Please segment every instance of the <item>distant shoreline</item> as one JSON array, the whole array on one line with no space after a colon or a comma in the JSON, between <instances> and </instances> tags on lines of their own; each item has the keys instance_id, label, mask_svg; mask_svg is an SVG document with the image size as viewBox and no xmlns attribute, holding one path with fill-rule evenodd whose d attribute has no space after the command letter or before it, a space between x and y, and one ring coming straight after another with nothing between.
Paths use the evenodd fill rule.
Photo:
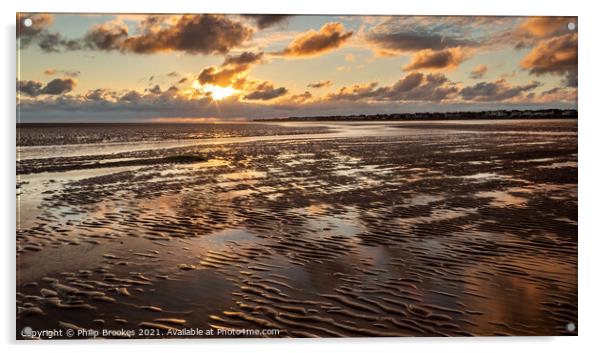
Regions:
<instances>
[{"instance_id":1,"label":"distant shoreline","mask_svg":"<svg viewBox=\"0 0 602 353\"><path fill-rule=\"evenodd\" d=\"M77 122L60 121L54 122L16 122L17 127L75 126L80 125L98 126L111 125L129 125L133 126L150 125L195 125L232 124L245 124L251 122L308 122L347 121L351 122L366 121L408 121L417 122L421 121L452 120L523 120L578 119L578 111L574 109L543 109L541 110L503 110L471 112L439 112L375 114L346 115L332 116L313 116L274 118L261 118L245 120L229 120L206 122L185 122L177 121L171 122L167 121L157 122L150 121L146 122L142 121L129 122L125 121L103 122L93 121L87 122L83 121Z\"/></svg>"},{"instance_id":2,"label":"distant shoreline","mask_svg":"<svg viewBox=\"0 0 602 353\"><path fill-rule=\"evenodd\" d=\"M296 117L277 118L255 119L251 121L258 122L315 121L420 121L443 120L525 120L531 119L535 120L548 119L578 119L578 112L574 109L544 109L542 110L503 110L472 112L453 112L431 113L402 113L380 114L366 114L343 116L318 116Z\"/></svg>"}]
</instances>

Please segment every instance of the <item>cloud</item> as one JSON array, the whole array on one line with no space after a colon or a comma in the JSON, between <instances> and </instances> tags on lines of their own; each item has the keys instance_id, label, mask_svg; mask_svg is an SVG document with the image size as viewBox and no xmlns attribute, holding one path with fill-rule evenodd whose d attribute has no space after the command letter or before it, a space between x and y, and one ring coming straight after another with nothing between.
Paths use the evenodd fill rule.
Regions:
<instances>
[{"instance_id":1,"label":"cloud","mask_svg":"<svg viewBox=\"0 0 602 353\"><path fill-rule=\"evenodd\" d=\"M197 81L201 84L212 84L222 86L230 86L234 78L243 71L239 70L236 68L217 68L213 66L201 70L197 77Z\"/></svg>"},{"instance_id":2,"label":"cloud","mask_svg":"<svg viewBox=\"0 0 602 353\"><path fill-rule=\"evenodd\" d=\"M266 81L263 82L258 84L253 87L253 92L250 93L244 96L245 99L250 100L261 100L265 101L274 99L282 96L288 93L288 90L284 87L275 88L272 83Z\"/></svg>"},{"instance_id":3,"label":"cloud","mask_svg":"<svg viewBox=\"0 0 602 353\"><path fill-rule=\"evenodd\" d=\"M445 17L437 17L436 22L431 18L415 16L399 16L390 19L370 29L365 36L366 42L371 45L379 55L395 55L403 53L412 53L427 50L438 52L448 48L467 47L477 47L482 40L468 30L473 27L466 25L463 18Z\"/></svg>"},{"instance_id":4,"label":"cloud","mask_svg":"<svg viewBox=\"0 0 602 353\"><path fill-rule=\"evenodd\" d=\"M565 75L565 85L571 87L577 87L577 60L578 62L577 45L577 33L570 33L564 35L546 40L540 43L535 47L520 61L520 66L525 69L530 73L538 76L546 74Z\"/></svg>"},{"instance_id":5,"label":"cloud","mask_svg":"<svg viewBox=\"0 0 602 353\"><path fill-rule=\"evenodd\" d=\"M72 32L51 33L64 25L52 26L52 15L42 15L33 27L23 31L18 27L19 46L39 48L43 52L82 50L81 57L92 54L90 50L125 54L128 58L135 54L172 53L174 58L186 53L215 55L216 63L192 74L183 71L155 73L153 79L134 77L128 89L98 88L82 93L81 88L74 91L76 82L50 81L78 77L79 72L65 70L59 66L45 70L46 78L39 81L19 81L19 105L22 112L33 112L42 118L50 108L56 116L74 119L94 111L102 119L131 113L133 117L184 116L263 117L317 114L352 114L406 111L427 111L513 107L551 107L575 105L577 90L556 84L557 80L543 80L545 87L530 80L542 75L559 76L567 86L577 86L577 34L566 29L567 22L577 18L536 18L418 17L414 16L374 17L372 22L354 23L353 34L347 22L336 19L320 28L323 23L306 32L267 30L253 39L254 32L286 22L286 16L192 15L141 15L135 20L118 19L98 25L74 39L66 38ZM341 88L328 80L328 75L309 77L293 86L252 77L254 66L268 61L275 54L258 52L258 48L283 49L275 55L294 57L309 57L356 45L366 50L409 57L395 61L405 63L403 74L395 73L384 83L361 81ZM464 60L486 50L495 51L491 55L508 55L517 43L522 43L520 54L525 56L519 64L506 68L504 72L516 71L516 78L480 83L491 76L486 65L469 66ZM375 57L366 57L343 49L338 52L341 62L330 66L331 70L351 71L385 62ZM232 88L217 104L212 100L211 89L220 89L209 84ZM441 73L463 65L453 76L454 83ZM49 65L37 67L39 75ZM86 83L86 87L96 87L93 80ZM64 16L57 16L56 21L63 21Z\"/></svg>"},{"instance_id":6,"label":"cloud","mask_svg":"<svg viewBox=\"0 0 602 353\"><path fill-rule=\"evenodd\" d=\"M215 85L223 87L230 87L236 90L231 100L236 100L241 96L246 100L269 101L287 94L289 90L284 87L275 87L273 83L268 81L260 81L248 78L248 72L253 66L265 62L264 53L243 52L237 55L227 55L219 67L211 66L204 69L197 75L196 80L198 86L193 85L193 88L199 92L205 92L204 85Z\"/></svg>"},{"instance_id":7,"label":"cloud","mask_svg":"<svg viewBox=\"0 0 602 353\"><path fill-rule=\"evenodd\" d=\"M116 95L113 91L106 89L98 88L100 89L96 89L88 91L84 96L85 100L96 101L105 101L114 100Z\"/></svg>"},{"instance_id":8,"label":"cloud","mask_svg":"<svg viewBox=\"0 0 602 353\"><path fill-rule=\"evenodd\" d=\"M145 121L159 117L167 121L171 119L192 118L232 119L247 118L247 119L292 116L374 114L382 113L415 112L467 111L501 109L575 108L576 100L549 101L553 94L564 94L558 90L544 96L538 95L528 99L500 101L463 101L458 99L458 85L449 81L441 74L430 74L410 73L391 86L380 87L375 83L356 85L356 89L344 89L349 95L362 95L366 98L350 100L338 98L314 97L308 92L297 94L286 94L272 100L239 100L237 95L221 100L219 105L215 104L211 95L187 88L183 89L172 87L158 94L135 91L115 91L108 89L93 89L84 94L73 93L54 96L48 95L36 98L20 97L18 103L21 121L32 122L50 121L95 122L120 122ZM278 90L271 85L263 85L267 89ZM567 96L572 91L566 90ZM254 82L258 85L264 82Z\"/></svg>"},{"instance_id":9,"label":"cloud","mask_svg":"<svg viewBox=\"0 0 602 353\"><path fill-rule=\"evenodd\" d=\"M548 37L555 36L566 33L568 24L571 22L576 23L575 19L570 17L532 17L527 19L518 26L518 30L529 34L536 37Z\"/></svg>"},{"instance_id":10,"label":"cloud","mask_svg":"<svg viewBox=\"0 0 602 353\"><path fill-rule=\"evenodd\" d=\"M567 102L571 102L575 104L577 103L577 89L569 89L557 87L548 90L543 92L537 97L536 101L542 103L547 103L560 102L562 101Z\"/></svg>"},{"instance_id":11,"label":"cloud","mask_svg":"<svg viewBox=\"0 0 602 353\"><path fill-rule=\"evenodd\" d=\"M134 90L130 90L132 91L129 91L125 94L120 97L119 100L123 102L136 102L140 100L141 100L142 96L140 93Z\"/></svg>"},{"instance_id":12,"label":"cloud","mask_svg":"<svg viewBox=\"0 0 602 353\"><path fill-rule=\"evenodd\" d=\"M31 44L36 43L41 50L45 52L58 52L62 49L77 50L81 48L80 42L77 40L71 40L65 39L58 33L52 33L47 30L54 23L54 17L47 14L35 14L17 13L17 38L19 41L20 48L24 49L30 46ZM32 24L28 27L23 24L25 19L32 19Z\"/></svg>"},{"instance_id":13,"label":"cloud","mask_svg":"<svg viewBox=\"0 0 602 353\"><path fill-rule=\"evenodd\" d=\"M260 63L263 60L264 56L263 52L256 53L250 52L244 52L236 56L227 56L223 62L222 66L231 65L248 65Z\"/></svg>"},{"instance_id":14,"label":"cloud","mask_svg":"<svg viewBox=\"0 0 602 353\"><path fill-rule=\"evenodd\" d=\"M71 78L58 78L50 81L41 91L42 94L54 95L58 95L72 91L76 84L75 80Z\"/></svg>"},{"instance_id":15,"label":"cloud","mask_svg":"<svg viewBox=\"0 0 602 353\"><path fill-rule=\"evenodd\" d=\"M28 96L32 97L36 97L40 95L60 95L72 91L76 84L75 80L71 78L58 78L50 81L45 86L40 82L27 80L23 81L18 81L17 90L22 93Z\"/></svg>"},{"instance_id":16,"label":"cloud","mask_svg":"<svg viewBox=\"0 0 602 353\"><path fill-rule=\"evenodd\" d=\"M480 82L472 86L464 87L460 92L460 94L464 100L471 101L481 101L485 102L492 101L504 101L519 98L524 98L523 95L541 86L541 83L534 81L524 85L511 86L504 78L493 82Z\"/></svg>"},{"instance_id":17,"label":"cloud","mask_svg":"<svg viewBox=\"0 0 602 353\"><path fill-rule=\"evenodd\" d=\"M503 44L514 43L515 49L519 49L530 48L539 44L543 40L549 39L555 37L561 36L568 33L576 33L577 29L572 32L568 30L568 24L571 23L577 24L577 18L573 17L532 17L526 19L518 25L512 30L499 36L498 41Z\"/></svg>"},{"instance_id":18,"label":"cloud","mask_svg":"<svg viewBox=\"0 0 602 353\"><path fill-rule=\"evenodd\" d=\"M366 84L359 84L348 87L344 87L335 93L329 94L325 97L329 100L344 100L355 101L359 100L380 101L428 101L437 102L456 97L459 90L456 84L452 83L443 74L434 74L410 73L400 79L393 86L378 87L378 83L374 82Z\"/></svg>"},{"instance_id":19,"label":"cloud","mask_svg":"<svg viewBox=\"0 0 602 353\"><path fill-rule=\"evenodd\" d=\"M149 92L153 94L160 94L162 92L160 86L158 85L156 85L150 88L145 89L145 91Z\"/></svg>"},{"instance_id":20,"label":"cloud","mask_svg":"<svg viewBox=\"0 0 602 353\"><path fill-rule=\"evenodd\" d=\"M34 97L38 96L43 85L42 83L36 81L28 80L17 81L17 91L24 94L29 96Z\"/></svg>"},{"instance_id":21,"label":"cloud","mask_svg":"<svg viewBox=\"0 0 602 353\"><path fill-rule=\"evenodd\" d=\"M411 71L424 69L433 70L448 70L455 69L459 64L468 59L470 55L465 49L459 48L450 48L436 51L430 49L425 49L416 53L408 64L403 67L403 71Z\"/></svg>"},{"instance_id":22,"label":"cloud","mask_svg":"<svg viewBox=\"0 0 602 353\"><path fill-rule=\"evenodd\" d=\"M112 21L104 24L97 25L87 32L83 39L86 47L93 50L109 51L114 50L122 50L125 48L124 41L129 37L128 28L124 23L116 21Z\"/></svg>"},{"instance_id":23,"label":"cloud","mask_svg":"<svg viewBox=\"0 0 602 353\"><path fill-rule=\"evenodd\" d=\"M371 33L368 37L369 41L378 45L380 48L392 51L405 52L411 52L429 49L434 50L441 50L446 48L459 46L462 45L471 45L473 44L463 39L447 38L436 34L422 33Z\"/></svg>"},{"instance_id":24,"label":"cloud","mask_svg":"<svg viewBox=\"0 0 602 353\"><path fill-rule=\"evenodd\" d=\"M290 96L290 101L294 103L300 104L301 103L305 103L309 101L314 98L312 94L308 91L303 92L303 93Z\"/></svg>"},{"instance_id":25,"label":"cloud","mask_svg":"<svg viewBox=\"0 0 602 353\"><path fill-rule=\"evenodd\" d=\"M325 80L317 82L308 84L307 87L312 88L317 88L315 89L331 86L332 84L333 83L329 80Z\"/></svg>"},{"instance_id":26,"label":"cloud","mask_svg":"<svg viewBox=\"0 0 602 353\"><path fill-rule=\"evenodd\" d=\"M323 25L319 31L311 30L299 35L283 50L275 54L291 57L307 57L319 55L336 49L340 47L353 35L352 31L346 32L344 25L338 22L331 22Z\"/></svg>"},{"instance_id":27,"label":"cloud","mask_svg":"<svg viewBox=\"0 0 602 353\"><path fill-rule=\"evenodd\" d=\"M50 68L44 70L44 74L50 76L59 75L73 78L78 77L81 73L81 72L77 70L73 71L65 70L59 70Z\"/></svg>"},{"instance_id":28,"label":"cloud","mask_svg":"<svg viewBox=\"0 0 602 353\"><path fill-rule=\"evenodd\" d=\"M263 62L264 58L263 52L258 53L244 52L234 56L227 56L219 67L212 66L204 69L199 73L196 79L200 84L212 84L222 86L224 87L234 85L237 80L239 86L244 83L246 74L252 66Z\"/></svg>"},{"instance_id":29,"label":"cloud","mask_svg":"<svg viewBox=\"0 0 602 353\"><path fill-rule=\"evenodd\" d=\"M38 35L46 32L48 27L52 25L54 20L53 16L46 14L39 14L17 13L17 38L19 39L21 47L24 48L28 46L32 43L37 40ZM24 25L24 19L32 19L32 24L28 27Z\"/></svg>"},{"instance_id":30,"label":"cloud","mask_svg":"<svg viewBox=\"0 0 602 353\"><path fill-rule=\"evenodd\" d=\"M381 56L412 55L408 64L402 67L405 72L422 71L452 71L476 53L491 49L493 39L505 28L511 29L516 23L516 19L507 17L474 17L470 16L458 17L448 17L442 16L432 17L410 16L396 16L380 23L367 31L363 38L376 54ZM449 92L440 89L435 96L444 97L455 94L458 88L449 86ZM484 75L484 72L474 73L475 77Z\"/></svg>"},{"instance_id":31,"label":"cloud","mask_svg":"<svg viewBox=\"0 0 602 353\"><path fill-rule=\"evenodd\" d=\"M469 77L473 79L478 79L482 78L485 74L487 72L488 68L486 65L480 64L476 66L475 67L471 72L470 71Z\"/></svg>"},{"instance_id":32,"label":"cloud","mask_svg":"<svg viewBox=\"0 0 602 353\"><path fill-rule=\"evenodd\" d=\"M457 94L458 88L455 83L450 82L443 74L432 74L412 73L407 75L398 81L392 86L384 89L382 95L385 100L408 101L432 101L437 102L443 100L454 98Z\"/></svg>"},{"instance_id":33,"label":"cloud","mask_svg":"<svg viewBox=\"0 0 602 353\"><path fill-rule=\"evenodd\" d=\"M33 36L38 34L47 29L49 26L53 24L54 20L53 16L48 14L37 14L21 13L17 13L17 37ZM31 26L25 26L24 21L26 19L31 19Z\"/></svg>"},{"instance_id":34,"label":"cloud","mask_svg":"<svg viewBox=\"0 0 602 353\"><path fill-rule=\"evenodd\" d=\"M43 20L37 27L21 32L21 46L24 47L35 41L42 50L48 52L59 52L63 50L84 50L117 51L124 53L149 54L163 52L181 52L189 54L226 54L232 49L239 46L252 37L254 30L224 15L203 14L197 15L170 16L166 15L150 15L142 20L136 34L131 34L127 25L119 19L94 26L82 38L72 39L65 39L58 33L49 33L45 28L50 23L48 19Z\"/></svg>"},{"instance_id":35,"label":"cloud","mask_svg":"<svg viewBox=\"0 0 602 353\"><path fill-rule=\"evenodd\" d=\"M169 51L178 51L190 54L226 54L233 48L240 45L245 41L251 38L253 31L240 23L222 15L201 14L203 15L183 15L173 24L168 24L158 29L152 26L145 28L142 34L128 37L124 41L122 50L130 52L144 54Z\"/></svg>"},{"instance_id":36,"label":"cloud","mask_svg":"<svg viewBox=\"0 0 602 353\"><path fill-rule=\"evenodd\" d=\"M375 89L379 84L376 82L370 82L372 83L356 84L349 87L347 86L341 88L335 93L331 93L327 95L327 100L345 100L354 101L369 98L375 97Z\"/></svg>"},{"instance_id":37,"label":"cloud","mask_svg":"<svg viewBox=\"0 0 602 353\"><path fill-rule=\"evenodd\" d=\"M59 52L64 49L65 50L81 50L81 43L79 40L65 39L58 33L44 33L39 35L38 41L38 45L40 49L46 52Z\"/></svg>"},{"instance_id":38,"label":"cloud","mask_svg":"<svg viewBox=\"0 0 602 353\"><path fill-rule=\"evenodd\" d=\"M170 86L167 90L163 91L158 84L144 90L144 92L140 92L136 90L126 90L118 92L107 88L101 88L90 90L83 95L79 96L80 95L71 96L70 98L72 102L80 101L82 105L85 101L101 103L107 108L116 107L116 108L121 107L120 104L141 104L151 102L154 104L159 104L174 100L179 98L178 94L180 90L174 86Z\"/></svg>"},{"instance_id":39,"label":"cloud","mask_svg":"<svg viewBox=\"0 0 602 353\"><path fill-rule=\"evenodd\" d=\"M259 29L263 29L280 24L288 20L293 15L287 15L265 14L251 14L242 16L248 17L254 20L256 24Z\"/></svg>"}]
</instances>

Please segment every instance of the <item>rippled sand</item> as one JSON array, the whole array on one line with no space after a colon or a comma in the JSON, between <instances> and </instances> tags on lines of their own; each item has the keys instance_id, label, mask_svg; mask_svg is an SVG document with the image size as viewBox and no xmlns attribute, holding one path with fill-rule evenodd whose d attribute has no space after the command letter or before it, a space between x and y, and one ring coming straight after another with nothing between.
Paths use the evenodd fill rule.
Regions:
<instances>
[{"instance_id":1,"label":"rippled sand","mask_svg":"<svg viewBox=\"0 0 602 353\"><path fill-rule=\"evenodd\" d=\"M564 122L534 122L497 128L448 124L447 128L414 123L383 128L386 133L365 137L352 134L329 138L278 139L126 152L101 156L78 156L19 161L17 253L17 338L23 327L42 328L130 329L211 328L279 329L279 333L262 336L277 337L533 335L568 335L567 324L577 322L577 148L576 121ZM202 161L178 164L164 163L164 156L201 155ZM101 161L114 163L106 167L81 168ZM133 160L157 160L148 164L118 162Z\"/></svg>"}]
</instances>

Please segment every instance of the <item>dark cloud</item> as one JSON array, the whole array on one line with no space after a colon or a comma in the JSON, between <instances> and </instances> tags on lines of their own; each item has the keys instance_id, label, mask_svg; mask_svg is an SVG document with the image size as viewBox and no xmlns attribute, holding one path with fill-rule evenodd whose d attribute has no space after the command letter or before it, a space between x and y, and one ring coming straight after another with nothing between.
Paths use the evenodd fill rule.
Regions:
<instances>
[{"instance_id":1,"label":"dark cloud","mask_svg":"<svg viewBox=\"0 0 602 353\"><path fill-rule=\"evenodd\" d=\"M115 93L107 89L102 89L98 88L100 89L96 89L88 91L84 96L85 99L92 101L105 101L115 96Z\"/></svg>"},{"instance_id":2,"label":"dark cloud","mask_svg":"<svg viewBox=\"0 0 602 353\"><path fill-rule=\"evenodd\" d=\"M58 95L72 91L76 84L75 80L71 78L58 78L50 81L41 91L42 94L54 95Z\"/></svg>"},{"instance_id":3,"label":"dark cloud","mask_svg":"<svg viewBox=\"0 0 602 353\"><path fill-rule=\"evenodd\" d=\"M142 93L135 90L128 90L118 92L110 89L102 88L90 90L83 95L75 95L68 98L73 103L80 102L81 106L88 102L94 102L99 103L108 109L118 109L124 105L146 104L150 103L158 105L165 103L173 102L182 100L178 96L179 89L175 86L171 86L163 92L158 84L154 86L146 89Z\"/></svg>"},{"instance_id":4,"label":"dark cloud","mask_svg":"<svg viewBox=\"0 0 602 353\"><path fill-rule=\"evenodd\" d=\"M481 82L474 85L463 88L460 92L460 94L464 100L471 101L503 101L521 97L525 94L529 94L529 92L542 85L538 82L534 81L524 85L511 86L504 78L493 82Z\"/></svg>"},{"instance_id":5,"label":"dark cloud","mask_svg":"<svg viewBox=\"0 0 602 353\"><path fill-rule=\"evenodd\" d=\"M561 36L552 38L541 42L536 46L521 60L520 65L530 73L538 76L546 74L565 75L565 85L571 87L577 87L577 78L578 46L576 33L570 33Z\"/></svg>"},{"instance_id":6,"label":"dark cloud","mask_svg":"<svg viewBox=\"0 0 602 353\"><path fill-rule=\"evenodd\" d=\"M65 39L58 33L49 33L46 29L52 22L50 17L41 15L39 21L33 21L36 25L31 27L19 26L18 36L22 47L26 47L35 41L44 52L59 52L65 50L84 50L119 51L125 53L150 54L160 52L176 51L191 54L225 54L252 37L253 30L239 22L223 15L201 14L203 15L183 15L178 17L163 15L151 15L142 20L137 34L131 34L125 24L117 21L113 21L95 26L81 38L75 39Z\"/></svg>"},{"instance_id":7,"label":"dark cloud","mask_svg":"<svg viewBox=\"0 0 602 353\"><path fill-rule=\"evenodd\" d=\"M35 42L41 50L45 52L58 52L64 49L69 50L76 50L81 49L81 44L79 40L72 40L63 38L59 33L52 33L47 30L52 24L54 19L53 16L46 14L31 14L19 13L17 16L17 36L21 48L26 48ZM31 26L28 27L24 25L24 20L29 18L32 22Z\"/></svg>"},{"instance_id":8,"label":"dark cloud","mask_svg":"<svg viewBox=\"0 0 602 353\"><path fill-rule=\"evenodd\" d=\"M43 33L38 36L38 44L39 48L45 52L51 53L52 52L59 52L63 50L78 50L82 48L80 40L65 39L58 33Z\"/></svg>"},{"instance_id":9,"label":"dark cloud","mask_svg":"<svg viewBox=\"0 0 602 353\"><path fill-rule=\"evenodd\" d=\"M485 74L487 72L488 68L486 65L481 64L476 66L475 67L471 72L470 71L469 77L473 79L478 79L482 78Z\"/></svg>"},{"instance_id":10,"label":"dark cloud","mask_svg":"<svg viewBox=\"0 0 602 353\"><path fill-rule=\"evenodd\" d=\"M410 73L399 80L392 86L381 87L377 88L378 84L374 82L367 84L341 88L338 92L327 95L327 100L346 100L355 101L359 100L382 101L429 101L436 102L456 97L459 90L456 84L452 83L443 74L434 74Z\"/></svg>"},{"instance_id":11,"label":"dark cloud","mask_svg":"<svg viewBox=\"0 0 602 353\"><path fill-rule=\"evenodd\" d=\"M418 87L423 83L425 76L421 73L411 73L396 82L394 86L389 90L395 92L407 92L412 90ZM433 77L435 76L430 76Z\"/></svg>"},{"instance_id":12,"label":"dark cloud","mask_svg":"<svg viewBox=\"0 0 602 353\"><path fill-rule=\"evenodd\" d=\"M479 22L479 18L474 17L431 17L409 16L397 16L381 23L368 31L365 36L366 41L371 44L377 53L385 55L393 55L403 53L411 53L425 50L440 51L450 48L479 46L483 40L474 33L474 23L467 23L467 21Z\"/></svg>"},{"instance_id":13,"label":"dark cloud","mask_svg":"<svg viewBox=\"0 0 602 353\"><path fill-rule=\"evenodd\" d=\"M457 48L449 48L436 51L429 49L422 50L416 53L408 64L403 67L403 71L410 71L426 69L431 70L444 70L455 69L459 64L468 59L469 55L465 49Z\"/></svg>"},{"instance_id":14,"label":"dark cloud","mask_svg":"<svg viewBox=\"0 0 602 353\"><path fill-rule=\"evenodd\" d=\"M336 22L332 22L324 24L319 31L310 30L297 36L285 49L277 53L279 55L295 57L305 57L318 55L341 47L354 33L351 31L346 32L343 24Z\"/></svg>"},{"instance_id":15,"label":"dark cloud","mask_svg":"<svg viewBox=\"0 0 602 353\"><path fill-rule=\"evenodd\" d=\"M34 97L41 95L60 95L72 91L76 84L75 80L71 78L59 78L49 81L45 86L40 82L27 80L23 81L18 81L17 90L22 93L29 96Z\"/></svg>"},{"instance_id":16,"label":"dark cloud","mask_svg":"<svg viewBox=\"0 0 602 353\"><path fill-rule=\"evenodd\" d=\"M293 95L290 98L291 102L298 103L296 104L303 103L304 103L312 99L314 97L313 96L309 91L305 91L304 93Z\"/></svg>"},{"instance_id":17,"label":"dark cloud","mask_svg":"<svg viewBox=\"0 0 602 353\"><path fill-rule=\"evenodd\" d=\"M156 85L150 88L146 89L146 91L151 93L154 94L160 94L162 92L160 86L158 85Z\"/></svg>"},{"instance_id":18,"label":"dark cloud","mask_svg":"<svg viewBox=\"0 0 602 353\"><path fill-rule=\"evenodd\" d=\"M112 22L95 26L89 31L86 34L83 39L86 47L93 50L101 50L105 51L118 50L123 50L125 41L128 37L128 29L126 25L122 23Z\"/></svg>"},{"instance_id":19,"label":"dark cloud","mask_svg":"<svg viewBox=\"0 0 602 353\"><path fill-rule=\"evenodd\" d=\"M443 100L454 98L457 94L459 90L457 86L451 82L442 74L435 74L411 73L401 79L391 87L386 87L379 93L385 100L404 101L430 101L437 102Z\"/></svg>"},{"instance_id":20,"label":"dark cloud","mask_svg":"<svg viewBox=\"0 0 602 353\"><path fill-rule=\"evenodd\" d=\"M130 90L119 98L120 101L125 102L135 102L139 101L142 97L142 95L138 92L134 90Z\"/></svg>"},{"instance_id":21,"label":"dark cloud","mask_svg":"<svg viewBox=\"0 0 602 353\"><path fill-rule=\"evenodd\" d=\"M307 87L312 88L317 88L315 89L331 86L332 84L333 83L329 80L325 80L317 82L308 84Z\"/></svg>"},{"instance_id":22,"label":"dark cloud","mask_svg":"<svg viewBox=\"0 0 602 353\"><path fill-rule=\"evenodd\" d=\"M356 84L350 87L346 86L341 88L335 93L331 93L327 95L327 100L344 100L355 101L367 98L374 98L376 95L375 89L378 85L377 81L372 83L362 84Z\"/></svg>"},{"instance_id":23,"label":"dark cloud","mask_svg":"<svg viewBox=\"0 0 602 353\"><path fill-rule=\"evenodd\" d=\"M265 81L253 87L253 92L250 93L244 96L245 99L250 100L265 100L263 101L271 100L284 95L288 93L288 90L284 87L275 88L272 83Z\"/></svg>"},{"instance_id":24,"label":"dark cloud","mask_svg":"<svg viewBox=\"0 0 602 353\"><path fill-rule=\"evenodd\" d=\"M240 54L235 56L227 56L221 66L234 65L249 65L258 63L262 61L264 56L263 52L256 53L250 52L244 52Z\"/></svg>"},{"instance_id":25,"label":"dark cloud","mask_svg":"<svg viewBox=\"0 0 602 353\"><path fill-rule=\"evenodd\" d=\"M263 14L251 14L242 16L248 17L254 20L256 24L259 29L264 29L284 22L289 19L291 15L264 14Z\"/></svg>"},{"instance_id":26,"label":"dark cloud","mask_svg":"<svg viewBox=\"0 0 602 353\"><path fill-rule=\"evenodd\" d=\"M35 97L39 95L43 84L39 82L35 81L27 80L17 81L17 91L26 95L33 97Z\"/></svg>"},{"instance_id":27,"label":"dark cloud","mask_svg":"<svg viewBox=\"0 0 602 353\"><path fill-rule=\"evenodd\" d=\"M152 25L147 25L142 34L126 37L120 47L121 51L145 54L168 51L178 51L190 54L226 54L233 48L240 45L247 40L251 38L253 31L239 22L222 15L201 14L203 15L182 15L175 23L157 28ZM118 40L122 38L118 36Z\"/></svg>"}]
</instances>

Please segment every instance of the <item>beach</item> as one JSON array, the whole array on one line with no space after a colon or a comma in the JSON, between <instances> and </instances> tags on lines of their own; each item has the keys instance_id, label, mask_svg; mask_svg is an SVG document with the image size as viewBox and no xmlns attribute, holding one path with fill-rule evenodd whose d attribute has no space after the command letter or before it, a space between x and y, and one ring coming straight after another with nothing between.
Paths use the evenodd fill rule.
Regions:
<instances>
[{"instance_id":1,"label":"beach","mask_svg":"<svg viewBox=\"0 0 602 353\"><path fill-rule=\"evenodd\" d=\"M325 122L206 124L18 125L17 130L17 339L23 329L134 330L133 338L183 337L172 334L182 329L219 330L225 334L210 337L349 337L410 336L577 335L566 325L577 324L577 179L578 173L577 120L557 120L386 122ZM207 337L193 331L188 337Z\"/></svg>"}]
</instances>

